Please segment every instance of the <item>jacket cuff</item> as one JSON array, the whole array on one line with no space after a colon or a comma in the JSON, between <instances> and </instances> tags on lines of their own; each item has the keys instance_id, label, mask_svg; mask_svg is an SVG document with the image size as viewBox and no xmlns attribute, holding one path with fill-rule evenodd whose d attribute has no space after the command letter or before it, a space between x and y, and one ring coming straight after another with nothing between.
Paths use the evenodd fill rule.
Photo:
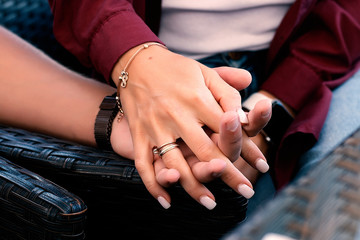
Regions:
<instances>
[{"instance_id":1,"label":"jacket cuff","mask_svg":"<svg viewBox=\"0 0 360 240\"><path fill-rule=\"evenodd\" d=\"M123 11L114 14L105 21L94 35L91 41L90 48L90 53L89 55L95 69L102 74L108 83L112 82L111 79L111 73L114 66L122 55L127 51L132 48L145 42L161 42L158 38L146 25L140 17L133 12L129 11L125 12Z\"/></svg>"},{"instance_id":2,"label":"jacket cuff","mask_svg":"<svg viewBox=\"0 0 360 240\"><path fill-rule=\"evenodd\" d=\"M290 56L280 63L274 71L270 76L263 84L260 88L269 92L288 105L296 111L299 111L307 101L317 89L321 88L323 82L315 71L309 66L293 57Z\"/></svg>"}]
</instances>

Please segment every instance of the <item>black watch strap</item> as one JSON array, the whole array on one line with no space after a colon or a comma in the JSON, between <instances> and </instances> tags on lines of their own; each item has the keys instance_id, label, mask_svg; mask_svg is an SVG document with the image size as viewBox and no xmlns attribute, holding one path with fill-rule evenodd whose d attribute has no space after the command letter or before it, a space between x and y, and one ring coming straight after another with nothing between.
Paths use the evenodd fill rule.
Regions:
<instances>
[{"instance_id":1,"label":"black watch strap","mask_svg":"<svg viewBox=\"0 0 360 240\"><path fill-rule=\"evenodd\" d=\"M276 100L275 99L272 103L272 116L268 123L263 129L264 133L271 139L271 142L277 146L279 145L281 141L287 130L293 121L293 118L280 101Z\"/></svg>"},{"instance_id":2,"label":"black watch strap","mask_svg":"<svg viewBox=\"0 0 360 240\"><path fill-rule=\"evenodd\" d=\"M110 141L112 126L113 121L117 114L119 110L118 105L117 107L116 93L113 94L113 95L105 97L99 107L100 109L97 115L95 122L94 133L96 142L98 147L102 149L108 150L112 150L112 147Z\"/></svg>"}]
</instances>

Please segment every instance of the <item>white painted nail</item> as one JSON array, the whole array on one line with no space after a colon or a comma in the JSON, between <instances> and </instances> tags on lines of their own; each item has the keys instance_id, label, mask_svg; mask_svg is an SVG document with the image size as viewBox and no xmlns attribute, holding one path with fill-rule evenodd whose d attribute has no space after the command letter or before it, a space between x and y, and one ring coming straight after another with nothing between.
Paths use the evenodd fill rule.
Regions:
<instances>
[{"instance_id":1,"label":"white painted nail","mask_svg":"<svg viewBox=\"0 0 360 240\"><path fill-rule=\"evenodd\" d=\"M200 201L202 205L206 207L207 209L211 210L215 208L217 204L216 203L216 202L209 197L207 196L202 196L201 198L200 196Z\"/></svg>"},{"instance_id":2,"label":"white painted nail","mask_svg":"<svg viewBox=\"0 0 360 240\"><path fill-rule=\"evenodd\" d=\"M269 233L265 235L262 239L263 240L296 240L287 236L274 233Z\"/></svg>"},{"instance_id":3,"label":"white painted nail","mask_svg":"<svg viewBox=\"0 0 360 240\"><path fill-rule=\"evenodd\" d=\"M238 112L237 110L240 120L240 122L243 124L247 124L249 123L248 118L245 112L240 108L239 110L238 108Z\"/></svg>"},{"instance_id":4,"label":"white painted nail","mask_svg":"<svg viewBox=\"0 0 360 240\"><path fill-rule=\"evenodd\" d=\"M263 173L267 172L269 170L269 166L265 160L264 162L264 160L260 158L256 160L255 165L258 170Z\"/></svg>"},{"instance_id":5,"label":"white painted nail","mask_svg":"<svg viewBox=\"0 0 360 240\"><path fill-rule=\"evenodd\" d=\"M160 196L157 198L157 199L161 206L165 209L171 208L170 207L171 205L170 204L164 197Z\"/></svg>"},{"instance_id":6,"label":"white painted nail","mask_svg":"<svg viewBox=\"0 0 360 240\"><path fill-rule=\"evenodd\" d=\"M238 187L238 192L246 198L249 199L253 196L255 192L254 191L254 190L245 184L240 184Z\"/></svg>"}]
</instances>

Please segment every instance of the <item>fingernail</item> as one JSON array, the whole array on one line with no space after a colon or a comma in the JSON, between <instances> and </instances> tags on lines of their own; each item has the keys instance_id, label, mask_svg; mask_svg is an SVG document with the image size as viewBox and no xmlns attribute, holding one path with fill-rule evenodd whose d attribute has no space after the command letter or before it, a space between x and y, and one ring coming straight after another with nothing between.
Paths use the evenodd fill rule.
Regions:
<instances>
[{"instance_id":1,"label":"fingernail","mask_svg":"<svg viewBox=\"0 0 360 240\"><path fill-rule=\"evenodd\" d=\"M247 124L249 123L246 113L240 108L239 110L238 108L238 112L237 110L240 120L240 122L243 124Z\"/></svg>"},{"instance_id":2,"label":"fingernail","mask_svg":"<svg viewBox=\"0 0 360 240\"><path fill-rule=\"evenodd\" d=\"M293 238L291 238L287 236L279 234L272 233L268 233L261 239L264 240L296 240Z\"/></svg>"},{"instance_id":3,"label":"fingernail","mask_svg":"<svg viewBox=\"0 0 360 240\"><path fill-rule=\"evenodd\" d=\"M238 187L238 192L246 198L249 199L253 196L255 192L254 191L254 190L245 184L240 184Z\"/></svg>"},{"instance_id":4,"label":"fingernail","mask_svg":"<svg viewBox=\"0 0 360 240\"><path fill-rule=\"evenodd\" d=\"M161 206L165 209L171 208L170 207L171 205L170 204L164 197L160 196L157 198L157 199Z\"/></svg>"},{"instance_id":5,"label":"fingernail","mask_svg":"<svg viewBox=\"0 0 360 240\"><path fill-rule=\"evenodd\" d=\"M264 160L260 158L256 160L255 165L258 170L263 173L267 172L269 170L269 166L265 160L264 162Z\"/></svg>"},{"instance_id":6,"label":"fingernail","mask_svg":"<svg viewBox=\"0 0 360 240\"><path fill-rule=\"evenodd\" d=\"M231 132L235 132L238 128L240 124L239 120L240 119L236 117L236 118L233 119L229 122L227 122L226 127L227 130Z\"/></svg>"},{"instance_id":7,"label":"fingernail","mask_svg":"<svg viewBox=\"0 0 360 240\"><path fill-rule=\"evenodd\" d=\"M216 202L209 197L207 196L202 196L201 198L200 196L200 201L202 205L206 207L207 209L211 210L215 208L217 204L216 203Z\"/></svg>"}]
</instances>

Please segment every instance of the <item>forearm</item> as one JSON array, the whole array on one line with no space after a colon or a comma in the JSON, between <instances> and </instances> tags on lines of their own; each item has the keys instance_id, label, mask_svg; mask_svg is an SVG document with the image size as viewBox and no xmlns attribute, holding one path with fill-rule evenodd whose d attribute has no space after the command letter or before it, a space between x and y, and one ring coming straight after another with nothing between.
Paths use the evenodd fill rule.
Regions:
<instances>
[{"instance_id":1,"label":"forearm","mask_svg":"<svg viewBox=\"0 0 360 240\"><path fill-rule=\"evenodd\" d=\"M0 90L0 105L1 111L0 122L5 124L37 131L86 144L95 145L94 134L94 124L99 105L104 97L116 91L111 87L86 78L72 72L59 65L37 50L16 37L9 34L0 28L0 45L2 48L2 56L7 56L0 58L1 73L0 80L1 87Z\"/></svg>"}]
</instances>

